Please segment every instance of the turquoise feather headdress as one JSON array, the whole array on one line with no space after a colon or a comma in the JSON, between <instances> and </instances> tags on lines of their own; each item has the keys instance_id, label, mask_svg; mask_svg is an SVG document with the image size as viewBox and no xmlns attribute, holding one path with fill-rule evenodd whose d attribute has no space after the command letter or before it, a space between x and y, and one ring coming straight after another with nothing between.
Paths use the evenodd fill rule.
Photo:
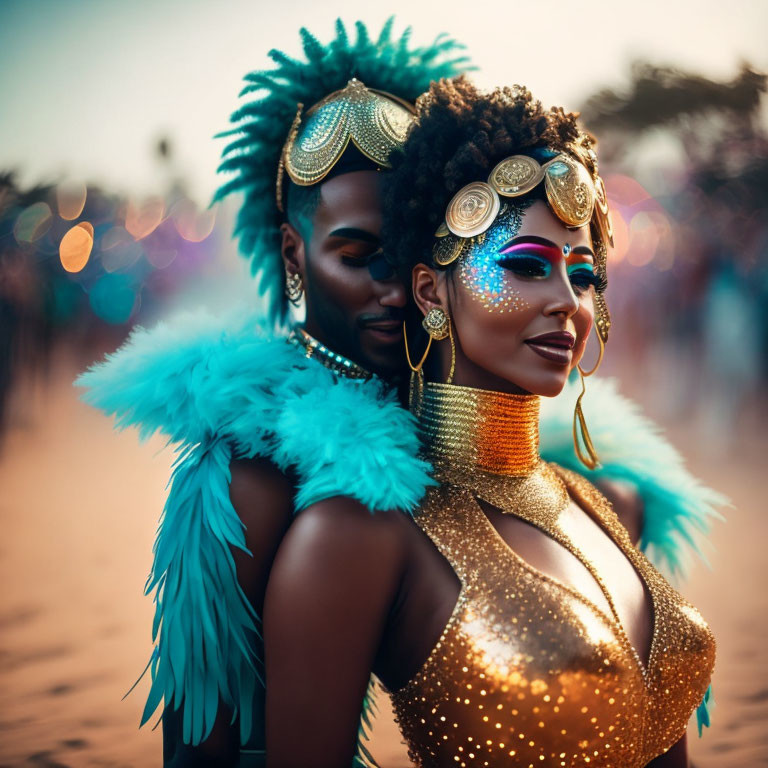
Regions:
<instances>
[{"instance_id":1,"label":"turquoise feather headdress","mask_svg":"<svg viewBox=\"0 0 768 768\"><path fill-rule=\"evenodd\" d=\"M404 100L413 102L427 90L431 81L457 75L472 68L461 44L444 34L438 36L430 46L411 47L411 29L407 28L398 38L392 36L393 16L384 25L377 38L373 39L363 22L356 22L356 40L351 40L341 19L336 21L335 38L325 46L304 27L300 31L305 60L295 59L278 50L270 51L269 56L275 64L273 69L246 74L241 97L256 93L257 97L243 105L229 118L234 128L217 135L235 137L223 150L219 172L234 172L234 177L219 188L214 197L213 203L235 192L244 192L245 198L238 214L235 229L242 255L250 260L252 273L258 277L260 292L266 296L268 318L273 324L285 320L284 277L279 255L281 218L275 203L276 180L281 153L300 102L308 107L345 86L351 78L357 78L370 88L391 93Z\"/></svg>"}]
</instances>

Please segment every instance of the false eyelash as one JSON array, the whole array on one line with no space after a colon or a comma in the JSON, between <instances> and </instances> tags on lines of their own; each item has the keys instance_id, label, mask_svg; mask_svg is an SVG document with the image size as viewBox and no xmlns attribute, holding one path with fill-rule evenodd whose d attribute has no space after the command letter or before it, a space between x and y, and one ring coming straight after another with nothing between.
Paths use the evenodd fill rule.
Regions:
<instances>
[{"instance_id":1,"label":"false eyelash","mask_svg":"<svg viewBox=\"0 0 768 768\"><path fill-rule=\"evenodd\" d=\"M496 261L498 266L515 271L532 273L540 270L540 274L533 274L530 276L545 277L550 270L550 263L538 256L516 255L501 255Z\"/></svg>"},{"instance_id":2,"label":"false eyelash","mask_svg":"<svg viewBox=\"0 0 768 768\"><path fill-rule=\"evenodd\" d=\"M598 275L586 270L576 270L569 274L573 286L579 290L584 290L590 286L594 286L596 291L601 291L601 285L605 285L605 281ZM573 276L577 276L577 280L573 280Z\"/></svg>"}]
</instances>

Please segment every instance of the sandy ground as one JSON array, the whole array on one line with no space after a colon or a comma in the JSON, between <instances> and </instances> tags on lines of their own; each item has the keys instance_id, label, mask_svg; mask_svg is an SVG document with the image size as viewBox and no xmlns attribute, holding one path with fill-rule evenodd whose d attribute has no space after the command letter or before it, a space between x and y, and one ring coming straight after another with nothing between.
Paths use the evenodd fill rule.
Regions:
<instances>
[{"instance_id":1,"label":"sandy ground","mask_svg":"<svg viewBox=\"0 0 768 768\"><path fill-rule=\"evenodd\" d=\"M142 596L143 580L149 570L152 544L172 456L156 439L140 446L134 433L114 434L107 420L78 402L69 384L76 370L73 363L58 363L48 386L27 386L16 396L12 421L0 454L0 584L0 766L147 766L160 764L160 732L137 728L147 684L145 679L124 702L120 699L146 665L150 650L151 601ZM713 726L701 741L691 731L691 752L697 768L768 766L768 650L765 639L768 622L768 556L768 517L764 493L766 444L757 440L757 428L738 442L738 461L695 454L696 441L681 428L672 435L678 444L688 448L694 470L709 483L730 495L735 503L727 524L718 526L713 535L712 571L697 565L682 590L702 611L719 638L715 686L717 703ZM384 768L407 767L408 762L384 700L373 737L372 750Z\"/></svg>"}]
</instances>

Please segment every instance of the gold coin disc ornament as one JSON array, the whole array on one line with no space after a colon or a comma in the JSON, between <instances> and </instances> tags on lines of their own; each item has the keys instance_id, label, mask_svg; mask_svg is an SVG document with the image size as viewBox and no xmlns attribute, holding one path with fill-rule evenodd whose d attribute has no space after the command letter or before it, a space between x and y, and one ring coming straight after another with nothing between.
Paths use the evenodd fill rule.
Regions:
<instances>
[{"instance_id":1,"label":"gold coin disc ornament","mask_svg":"<svg viewBox=\"0 0 768 768\"><path fill-rule=\"evenodd\" d=\"M507 197L517 197L532 191L544 178L544 169L534 158L523 155L515 155L505 159L495 166L488 179L488 183L501 195Z\"/></svg>"},{"instance_id":2,"label":"gold coin disc ornament","mask_svg":"<svg viewBox=\"0 0 768 768\"><path fill-rule=\"evenodd\" d=\"M491 225L495 219L500 209L500 199L495 189L485 182L472 182L461 189L454 197L449 204L446 211L446 223L449 230L458 237L469 238L485 232Z\"/></svg>"},{"instance_id":3,"label":"gold coin disc ornament","mask_svg":"<svg viewBox=\"0 0 768 768\"><path fill-rule=\"evenodd\" d=\"M590 174L584 166L564 154L560 154L545 165L545 186L548 202L557 215L568 227L581 227L588 223L593 213L595 202L595 190Z\"/></svg>"},{"instance_id":4,"label":"gold coin disc ornament","mask_svg":"<svg viewBox=\"0 0 768 768\"><path fill-rule=\"evenodd\" d=\"M449 233L444 237L440 237L434 245L432 250L433 258L436 264L443 267L448 266L459 258L463 252L465 241L454 236Z\"/></svg>"}]
</instances>

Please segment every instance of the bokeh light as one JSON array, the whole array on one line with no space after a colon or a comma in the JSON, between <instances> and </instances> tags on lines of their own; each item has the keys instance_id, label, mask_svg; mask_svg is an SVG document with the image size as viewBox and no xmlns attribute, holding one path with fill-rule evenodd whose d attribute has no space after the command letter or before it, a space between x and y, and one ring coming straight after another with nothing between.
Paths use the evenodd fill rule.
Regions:
<instances>
[{"instance_id":1,"label":"bokeh light","mask_svg":"<svg viewBox=\"0 0 768 768\"><path fill-rule=\"evenodd\" d=\"M101 238L100 245L101 262L106 272L111 273L130 269L137 261L143 253L142 245L134 240L130 233L123 226L113 226L107 230Z\"/></svg>"},{"instance_id":2,"label":"bokeh light","mask_svg":"<svg viewBox=\"0 0 768 768\"><path fill-rule=\"evenodd\" d=\"M90 305L97 316L108 323L113 324L122 324L128 321L137 305L137 294L131 277L123 274L105 274L93 285L89 293Z\"/></svg>"},{"instance_id":3,"label":"bokeh light","mask_svg":"<svg viewBox=\"0 0 768 768\"><path fill-rule=\"evenodd\" d=\"M178 250L170 247L165 247L161 244L159 245L153 244L152 247L148 248L145 254L147 259L151 265L157 269L165 269L172 264L178 254Z\"/></svg>"},{"instance_id":4,"label":"bokeh light","mask_svg":"<svg viewBox=\"0 0 768 768\"><path fill-rule=\"evenodd\" d=\"M628 262L634 266L639 267L649 264L654 258L660 239L656 224L649 213L642 211L637 213L632 217L629 227L629 250L627 256Z\"/></svg>"},{"instance_id":5,"label":"bokeh light","mask_svg":"<svg viewBox=\"0 0 768 768\"><path fill-rule=\"evenodd\" d=\"M51 225L53 217L50 207L46 202L38 201L29 206L20 213L14 225L13 232L17 242L21 244L34 242L41 237L47 232Z\"/></svg>"},{"instance_id":6,"label":"bokeh light","mask_svg":"<svg viewBox=\"0 0 768 768\"><path fill-rule=\"evenodd\" d=\"M87 190L85 184L77 182L67 182L59 185L56 190L56 198L58 210L60 217L66 220L73 220L79 217L84 208L87 196Z\"/></svg>"},{"instance_id":7,"label":"bokeh light","mask_svg":"<svg viewBox=\"0 0 768 768\"><path fill-rule=\"evenodd\" d=\"M637 180L627 175L619 174L609 174L604 180L607 196L614 202L626 207L630 207L635 206L650 198L650 194L646 190Z\"/></svg>"},{"instance_id":8,"label":"bokeh light","mask_svg":"<svg viewBox=\"0 0 768 768\"><path fill-rule=\"evenodd\" d=\"M129 200L126 210L125 223L125 228L137 241L146 237L154 231L162 221L165 211L164 201L159 197L150 197L139 203L134 200Z\"/></svg>"},{"instance_id":9,"label":"bokeh light","mask_svg":"<svg viewBox=\"0 0 768 768\"><path fill-rule=\"evenodd\" d=\"M59 247L60 260L63 267L67 272L74 273L80 272L88 262L93 246L93 228L89 225L90 229L86 226L79 224L72 227L63 237Z\"/></svg>"},{"instance_id":10,"label":"bokeh light","mask_svg":"<svg viewBox=\"0 0 768 768\"><path fill-rule=\"evenodd\" d=\"M212 232L215 224L216 214L214 209L199 211L193 201L186 199L182 199L173 206L172 216L178 232L187 241L196 243L205 240Z\"/></svg>"}]
</instances>

